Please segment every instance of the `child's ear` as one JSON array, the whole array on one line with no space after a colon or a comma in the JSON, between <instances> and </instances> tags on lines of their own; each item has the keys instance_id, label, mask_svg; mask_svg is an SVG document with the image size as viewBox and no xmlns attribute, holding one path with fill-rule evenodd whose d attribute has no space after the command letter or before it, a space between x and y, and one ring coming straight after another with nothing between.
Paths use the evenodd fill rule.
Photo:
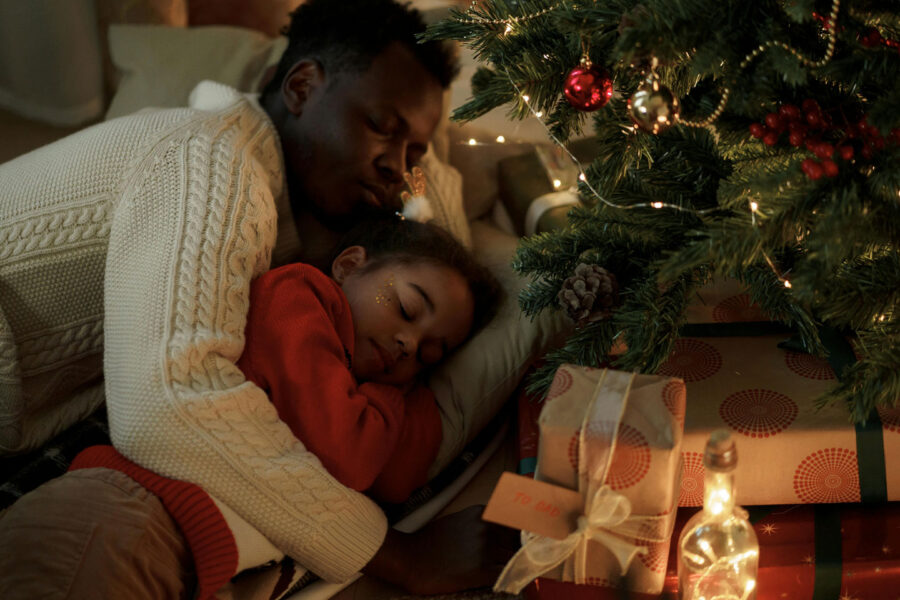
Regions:
<instances>
[{"instance_id":1,"label":"child's ear","mask_svg":"<svg viewBox=\"0 0 900 600\"><path fill-rule=\"evenodd\" d=\"M342 284L348 276L366 263L367 257L365 248L361 246L350 246L342 251L334 260L332 264L332 277L338 284Z\"/></svg>"}]
</instances>

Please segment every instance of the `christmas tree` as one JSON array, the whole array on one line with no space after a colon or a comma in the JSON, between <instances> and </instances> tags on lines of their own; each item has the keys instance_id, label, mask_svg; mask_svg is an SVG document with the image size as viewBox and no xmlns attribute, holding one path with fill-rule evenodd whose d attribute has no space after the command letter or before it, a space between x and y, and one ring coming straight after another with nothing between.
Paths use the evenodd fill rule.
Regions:
<instances>
[{"instance_id":1,"label":"christmas tree","mask_svg":"<svg viewBox=\"0 0 900 600\"><path fill-rule=\"evenodd\" d=\"M472 80L472 98L454 111L453 119L467 121L507 104L512 119L542 118L552 139L562 146L589 127L596 142L596 160L582 168L578 190L583 205L570 211L566 228L522 239L513 266L530 280L519 300L525 314L568 309L578 325L564 346L552 352L532 383L532 390L545 390L559 363L594 365L610 359L615 345L623 340L627 349L614 357L614 367L654 373L671 352L696 290L714 277L738 278L769 317L790 326L807 352L826 357L823 331L851 340L858 360L843 371L840 383L821 402L848 402L854 421L863 422L877 406L896 406L900 397L900 91L900 17L896 0L757 0L749 3L714 0L484 0L458 11L429 30L431 39L456 39L472 48L481 65Z\"/></svg>"}]
</instances>

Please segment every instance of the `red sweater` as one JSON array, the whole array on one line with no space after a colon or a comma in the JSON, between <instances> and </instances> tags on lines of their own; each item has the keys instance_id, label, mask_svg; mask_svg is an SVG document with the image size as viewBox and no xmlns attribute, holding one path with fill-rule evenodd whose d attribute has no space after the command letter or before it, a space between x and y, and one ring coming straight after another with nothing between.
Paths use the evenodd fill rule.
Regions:
<instances>
[{"instance_id":1,"label":"red sweater","mask_svg":"<svg viewBox=\"0 0 900 600\"><path fill-rule=\"evenodd\" d=\"M244 353L237 364L248 378L267 392L280 417L335 478L351 488L368 493L379 500L398 502L405 500L412 491L427 482L427 470L435 458L442 435L440 415L432 393L421 385L405 396L394 386L375 383L358 384L350 369L354 352L354 329L350 306L338 284L313 267L302 264L291 264L267 272L252 283Z\"/></svg>"}]
</instances>

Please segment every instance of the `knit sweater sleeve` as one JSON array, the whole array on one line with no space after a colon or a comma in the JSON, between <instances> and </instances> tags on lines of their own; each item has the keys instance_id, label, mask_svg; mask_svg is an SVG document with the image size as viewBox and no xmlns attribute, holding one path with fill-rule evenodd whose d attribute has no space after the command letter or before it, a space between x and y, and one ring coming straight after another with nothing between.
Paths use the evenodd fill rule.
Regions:
<instances>
[{"instance_id":1,"label":"knit sweater sleeve","mask_svg":"<svg viewBox=\"0 0 900 600\"><path fill-rule=\"evenodd\" d=\"M248 377L267 392L279 415L309 450L315 454L332 475L349 487L362 491L370 487L387 462L397 443L404 417L404 398L399 388L370 382L358 385L350 369L352 357L354 328L349 305L338 285L316 269L307 265L291 264L266 273L252 283L245 350L237 364Z\"/></svg>"},{"instance_id":2,"label":"knit sweater sleeve","mask_svg":"<svg viewBox=\"0 0 900 600\"><path fill-rule=\"evenodd\" d=\"M427 474L437 454L442 438L442 422L434 395L429 389L423 386L418 386L408 393L405 399L403 424L397 441L381 472L367 493L378 500L395 503L403 502L418 488L426 484L428 480Z\"/></svg>"},{"instance_id":3,"label":"knit sweater sleeve","mask_svg":"<svg viewBox=\"0 0 900 600\"><path fill-rule=\"evenodd\" d=\"M337 482L280 419L262 389L247 381L235 364L243 349L250 280L268 268L276 230L274 200L283 190L278 142L271 124L246 102L233 101L156 141L123 184L123 192L112 219L105 279L105 366L107 399L112 441L119 451L134 462L161 475L196 483L233 509L283 551L328 581L344 581L363 567L380 547L386 531L386 517L371 500Z\"/></svg>"}]
</instances>

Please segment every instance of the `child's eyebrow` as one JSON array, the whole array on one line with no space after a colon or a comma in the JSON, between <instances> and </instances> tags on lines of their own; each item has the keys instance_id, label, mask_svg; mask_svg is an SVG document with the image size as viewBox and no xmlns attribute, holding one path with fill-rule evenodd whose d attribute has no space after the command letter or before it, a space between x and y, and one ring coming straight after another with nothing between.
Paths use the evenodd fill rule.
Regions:
<instances>
[{"instance_id":1,"label":"child's eyebrow","mask_svg":"<svg viewBox=\"0 0 900 600\"><path fill-rule=\"evenodd\" d=\"M425 302L429 308L432 313L435 309L433 302L425 290L415 283L411 282L408 284L415 289L423 298Z\"/></svg>"}]
</instances>

